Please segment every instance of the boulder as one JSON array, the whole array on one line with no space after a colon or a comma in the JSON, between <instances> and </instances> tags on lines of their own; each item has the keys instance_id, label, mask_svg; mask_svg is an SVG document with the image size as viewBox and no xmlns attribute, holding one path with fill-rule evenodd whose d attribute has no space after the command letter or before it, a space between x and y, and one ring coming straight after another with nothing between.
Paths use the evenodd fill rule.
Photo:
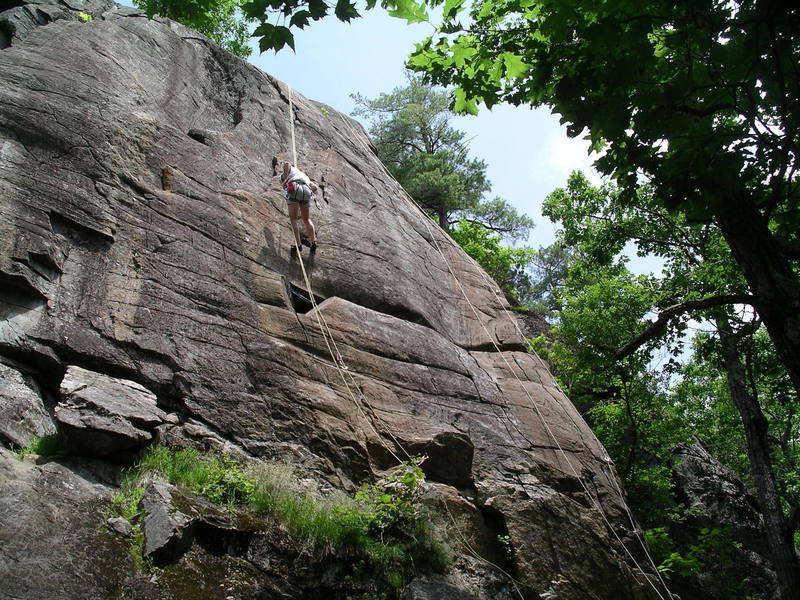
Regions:
<instances>
[{"instance_id":1,"label":"boulder","mask_svg":"<svg viewBox=\"0 0 800 600\"><path fill-rule=\"evenodd\" d=\"M0 447L0 578L2 582L0 597L4 598L67 600L113 598L123 586L147 588L148 584L137 572L126 545L104 532L104 513L114 493L111 483L99 472L78 463L49 462L37 465L31 457L21 460Z\"/></svg>"},{"instance_id":2,"label":"boulder","mask_svg":"<svg viewBox=\"0 0 800 600\"><path fill-rule=\"evenodd\" d=\"M717 460L699 438L694 444L683 444L675 448L672 471L677 496L682 503L708 520L709 524L724 525L729 528L732 534L749 548L763 554L767 552L766 541L763 534L763 519L757 500L747 490L744 484L735 473Z\"/></svg>"},{"instance_id":3,"label":"boulder","mask_svg":"<svg viewBox=\"0 0 800 600\"><path fill-rule=\"evenodd\" d=\"M41 388L33 377L0 362L0 440L17 447L24 448L34 439L54 434L56 430L52 417L46 408Z\"/></svg>"},{"instance_id":4,"label":"boulder","mask_svg":"<svg viewBox=\"0 0 800 600\"><path fill-rule=\"evenodd\" d=\"M163 481L153 481L147 487L139 505L143 515L142 527L144 535L144 556L152 559L154 564L161 565L174 561L182 555L192 544L198 520L196 515L187 515L176 508L173 502L173 495L177 491L175 487Z\"/></svg>"},{"instance_id":5,"label":"boulder","mask_svg":"<svg viewBox=\"0 0 800 600\"><path fill-rule=\"evenodd\" d=\"M699 438L693 444L681 444L675 450L672 470L676 500L690 509L688 518L671 525L669 531L678 552L685 553L697 542L702 530L719 530L722 536L719 547L703 558L708 562L701 573L686 578L677 573L673 578L674 591L683 598L702 597L711 600L726 600L736 592L765 600L777 597L777 580L768 558L768 550L763 531L763 518L756 500L747 490L743 482L729 469L714 457Z\"/></svg>"},{"instance_id":6,"label":"boulder","mask_svg":"<svg viewBox=\"0 0 800 600\"><path fill-rule=\"evenodd\" d=\"M98 457L105 457L141 447L153 439L152 431L167 420L167 414L157 407L156 396L136 382L114 378L72 365L68 368L61 385L62 401L55 407L55 418L64 436L66 446L72 453Z\"/></svg>"}]
</instances>

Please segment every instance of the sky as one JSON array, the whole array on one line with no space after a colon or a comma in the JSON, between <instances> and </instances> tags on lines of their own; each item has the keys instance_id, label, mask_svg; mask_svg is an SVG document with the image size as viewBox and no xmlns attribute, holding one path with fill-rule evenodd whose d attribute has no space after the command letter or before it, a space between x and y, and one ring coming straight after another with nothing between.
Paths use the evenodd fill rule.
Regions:
<instances>
[{"instance_id":1,"label":"sky","mask_svg":"<svg viewBox=\"0 0 800 600\"><path fill-rule=\"evenodd\" d=\"M349 116L356 105L349 95L357 93L371 99L406 84L404 63L416 43L433 33L432 25L426 23L409 25L404 20L389 17L385 11L376 9L347 24L330 17L295 32L295 53L287 47L277 53L271 51L260 54L255 40L249 61L263 71L282 81L307 98L325 103ZM467 133L471 157L486 160L488 177L493 187L488 197L500 196L510 202L518 211L533 218L537 225L528 240L521 243L537 248L554 242L554 226L541 213L541 205L546 196L558 187L565 187L571 170L582 170L596 185L601 181L592 168L585 140L567 138L565 127L559 125L559 118L546 108L536 109L500 105L489 111L483 106L477 116L453 117L453 126Z\"/></svg>"}]
</instances>

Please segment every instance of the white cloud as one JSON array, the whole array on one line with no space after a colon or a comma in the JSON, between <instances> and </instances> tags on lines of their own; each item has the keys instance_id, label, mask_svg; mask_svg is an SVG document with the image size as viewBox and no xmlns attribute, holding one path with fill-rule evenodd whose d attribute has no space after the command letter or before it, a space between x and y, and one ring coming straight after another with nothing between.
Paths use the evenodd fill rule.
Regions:
<instances>
[{"instance_id":1,"label":"white cloud","mask_svg":"<svg viewBox=\"0 0 800 600\"><path fill-rule=\"evenodd\" d=\"M552 177L556 177L566 183L566 179L573 170L581 170L594 185L600 185L601 179L594 169L592 164L597 157L596 153L590 156L588 152L590 146L589 141L582 138L568 138L564 128L560 128L557 133L552 131L541 154L543 161L533 165L533 172L544 170Z\"/></svg>"}]
</instances>

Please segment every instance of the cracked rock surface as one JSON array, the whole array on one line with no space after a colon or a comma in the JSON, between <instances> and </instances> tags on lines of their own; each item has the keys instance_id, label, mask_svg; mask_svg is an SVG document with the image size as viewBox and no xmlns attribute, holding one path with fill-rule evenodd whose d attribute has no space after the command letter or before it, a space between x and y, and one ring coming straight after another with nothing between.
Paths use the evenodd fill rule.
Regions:
<instances>
[{"instance_id":1,"label":"cracked rock surface","mask_svg":"<svg viewBox=\"0 0 800 600\"><path fill-rule=\"evenodd\" d=\"M657 597L639 566L646 564L604 450L538 357L528 353L496 285L418 209L383 168L360 124L330 108L293 93L299 165L325 190L311 209L320 240L316 255L301 254L319 308L296 312L289 286L309 291L292 244L285 203L270 160L289 160L288 87L179 24L101 2L91 3L91 22L77 20L78 1L64 2L22 2L0 15L0 22L22 18L12 11L61 10L66 16L41 21L23 35L8 36L0 61L0 353L39 373L39 384L56 394L69 365L135 383L156 398L160 438L203 447L226 448L247 457L287 459L346 491L395 465L405 452L429 455L425 470L487 539L506 534L514 551L509 567L530 598L639 600ZM453 582L431 582L456 597ZM336 347L327 344L319 325L331 332ZM4 543L0 555L15 551L13 539ZM409 597L429 597L419 583Z\"/></svg>"}]
</instances>

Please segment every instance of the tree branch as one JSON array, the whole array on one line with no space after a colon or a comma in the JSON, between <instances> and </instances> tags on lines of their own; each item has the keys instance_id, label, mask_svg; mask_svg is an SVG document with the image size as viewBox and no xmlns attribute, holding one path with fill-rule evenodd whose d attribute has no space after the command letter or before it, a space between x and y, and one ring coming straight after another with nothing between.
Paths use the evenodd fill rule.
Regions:
<instances>
[{"instance_id":1,"label":"tree branch","mask_svg":"<svg viewBox=\"0 0 800 600\"><path fill-rule=\"evenodd\" d=\"M651 321L647 328L638 336L619 349L603 348L612 352L617 360L627 357L647 342L654 338L662 332L672 318L693 311L731 304L754 304L754 297L746 294L732 294L708 297L696 300L691 300L671 306L661 311L655 321Z\"/></svg>"},{"instance_id":2,"label":"tree branch","mask_svg":"<svg viewBox=\"0 0 800 600\"><path fill-rule=\"evenodd\" d=\"M510 233L513 228L496 225L494 224L492 219L488 219L484 221L462 217L463 218L448 221L450 225L455 224L462 220L472 224L479 225L488 230L499 233Z\"/></svg>"}]
</instances>

